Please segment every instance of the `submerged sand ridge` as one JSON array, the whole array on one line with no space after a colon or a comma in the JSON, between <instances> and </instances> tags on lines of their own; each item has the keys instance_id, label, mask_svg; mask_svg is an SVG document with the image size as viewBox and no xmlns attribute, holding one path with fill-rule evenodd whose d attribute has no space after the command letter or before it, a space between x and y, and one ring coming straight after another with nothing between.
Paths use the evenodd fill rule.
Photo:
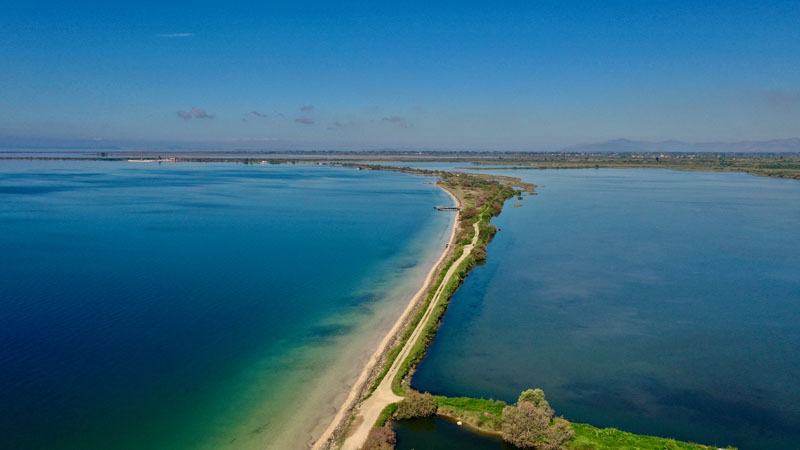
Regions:
<instances>
[{"instance_id":1,"label":"submerged sand ridge","mask_svg":"<svg viewBox=\"0 0 800 450\"><path fill-rule=\"evenodd\" d=\"M372 356L362 370L356 382L352 387L344 402L340 404L328 427L313 444L312 449L326 449L332 447L336 433L341 432L350 413L358 407L358 417L354 421L355 428L345 442L345 448L360 448L379 414L386 405L402 398L391 392L391 382L400 364L416 341L426 320L422 320L408 341L379 386L367 400L359 406L358 401L362 398L369 386L368 382L381 368L382 361L398 334L402 332L405 324L435 278L441 265L445 260L454 243L459 223L458 214L453 222L449 244L429 272L424 283L410 301L403 312L382 340ZM478 229L476 224L476 233L471 245L466 246L459 263L468 256L478 237ZM462 206L458 198L446 189L439 186L450 195L457 207ZM431 301L425 317L426 319L438 301ZM454 264L448 272L448 278L459 264ZM438 300L441 288L433 300Z\"/></svg>"},{"instance_id":2,"label":"submerged sand ridge","mask_svg":"<svg viewBox=\"0 0 800 450\"><path fill-rule=\"evenodd\" d=\"M475 233L471 244L464 246L463 253L447 272L422 318L384 378L370 397L364 401L359 409L357 419L358 425L345 441L342 450L356 450L363 445L370 430L374 425L382 410L391 403L401 401L403 397L394 394L391 387L392 382L405 359L422 334L424 328L433 311L439 303L442 292L447 284L461 264L471 253L479 238L479 228L477 223L473 224Z\"/></svg>"}]
</instances>

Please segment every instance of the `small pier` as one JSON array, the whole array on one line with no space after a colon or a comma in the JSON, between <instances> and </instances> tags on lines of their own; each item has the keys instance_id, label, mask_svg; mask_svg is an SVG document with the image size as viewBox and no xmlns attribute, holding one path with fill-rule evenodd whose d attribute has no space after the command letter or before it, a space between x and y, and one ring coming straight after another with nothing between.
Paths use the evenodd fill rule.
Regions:
<instances>
[{"instance_id":1,"label":"small pier","mask_svg":"<svg viewBox=\"0 0 800 450\"><path fill-rule=\"evenodd\" d=\"M434 209L438 211L460 211L460 209L459 207L447 206L434 206Z\"/></svg>"}]
</instances>

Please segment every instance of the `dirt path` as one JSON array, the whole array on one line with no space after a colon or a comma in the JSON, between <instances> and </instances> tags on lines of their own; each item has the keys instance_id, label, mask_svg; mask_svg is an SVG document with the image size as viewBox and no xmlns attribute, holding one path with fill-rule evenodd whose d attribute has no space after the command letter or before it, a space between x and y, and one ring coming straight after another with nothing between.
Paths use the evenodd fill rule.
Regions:
<instances>
[{"instance_id":1,"label":"dirt path","mask_svg":"<svg viewBox=\"0 0 800 450\"><path fill-rule=\"evenodd\" d=\"M391 403L400 401L403 397L394 394L391 387L392 381L397 374L400 367L421 335L425 325L439 301L444 288L460 265L471 253L479 236L478 223L474 224L475 232L472 242L464 247L462 255L449 268L424 314L388 372L371 396L361 404L356 417L356 427L344 442L341 450L358 450L364 443L370 430L373 426L382 410Z\"/></svg>"},{"instance_id":2,"label":"dirt path","mask_svg":"<svg viewBox=\"0 0 800 450\"><path fill-rule=\"evenodd\" d=\"M354 405L365 392L366 384L371 374L377 367L383 355L387 352L392 341L399 332L409 316L435 279L441 264L450 253L449 250L445 250L440 256L427 275L426 280L408 304L391 329L381 341L377 349L363 369L356 382L351 389L345 402L336 410L333 419L320 437L310 445L312 450L319 450L335 448L332 440L338 429L344 426L344 421L348 418L353 409L358 407ZM448 246L453 246L455 239L455 235L460 223L457 215L453 222ZM451 192L442 186L438 186L446 192L453 200L456 206L461 207L461 201Z\"/></svg>"}]
</instances>

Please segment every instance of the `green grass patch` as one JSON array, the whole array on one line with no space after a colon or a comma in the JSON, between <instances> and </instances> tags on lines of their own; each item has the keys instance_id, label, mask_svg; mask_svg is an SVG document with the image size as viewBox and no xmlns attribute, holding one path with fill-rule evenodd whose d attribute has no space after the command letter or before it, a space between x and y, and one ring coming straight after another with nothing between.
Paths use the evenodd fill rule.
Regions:
<instances>
[{"instance_id":1,"label":"green grass patch","mask_svg":"<svg viewBox=\"0 0 800 450\"><path fill-rule=\"evenodd\" d=\"M439 409L439 413L464 421L473 426L494 431L500 431L502 424L502 415L503 409L507 406L505 402L500 401L462 397L453 398L440 396L435 396Z\"/></svg>"},{"instance_id":2,"label":"green grass patch","mask_svg":"<svg viewBox=\"0 0 800 450\"><path fill-rule=\"evenodd\" d=\"M380 427L384 426L387 421L395 412L398 408L398 403L391 403L385 407L381 412L376 421L375 426Z\"/></svg>"},{"instance_id":3,"label":"green grass patch","mask_svg":"<svg viewBox=\"0 0 800 450\"><path fill-rule=\"evenodd\" d=\"M611 428L600 429L587 424L570 423L575 433L568 447L573 450L717 450L717 446L709 446L644 435L638 435Z\"/></svg>"}]
</instances>

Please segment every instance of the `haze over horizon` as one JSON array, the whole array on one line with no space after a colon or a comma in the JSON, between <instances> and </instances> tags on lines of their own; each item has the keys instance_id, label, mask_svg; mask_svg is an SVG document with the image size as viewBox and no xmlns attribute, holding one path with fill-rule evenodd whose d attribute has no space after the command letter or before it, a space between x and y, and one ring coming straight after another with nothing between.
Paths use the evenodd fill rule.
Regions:
<instances>
[{"instance_id":1,"label":"haze over horizon","mask_svg":"<svg viewBox=\"0 0 800 450\"><path fill-rule=\"evenodd\" d=\"M189 148L195 146L274 149L401 149L536 150L577 146L623 138L635 141L738 142L796 138L800 127L800 5L797 1L749 2L622 2L588 5L578 2L512 3L501 9L490 3L400 4L354 3L335 5L319 2L240 5L203 2L158 4L146 2L120 8L103 4L7 3L0 22L0 146L124 145Z\"/></svg>"}]
</instances>

